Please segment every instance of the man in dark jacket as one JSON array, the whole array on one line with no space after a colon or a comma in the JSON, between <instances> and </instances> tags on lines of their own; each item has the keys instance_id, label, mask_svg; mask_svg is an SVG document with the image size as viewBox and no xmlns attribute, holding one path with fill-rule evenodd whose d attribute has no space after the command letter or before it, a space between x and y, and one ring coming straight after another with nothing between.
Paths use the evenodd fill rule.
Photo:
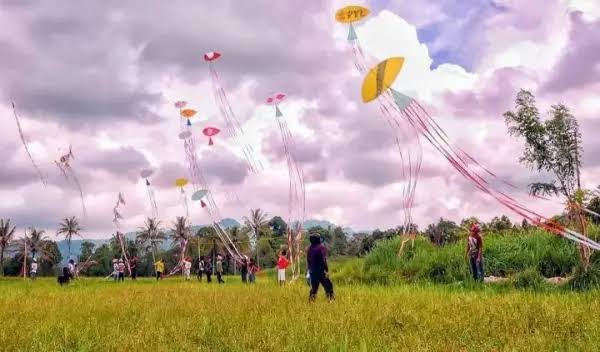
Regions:
<instances>
[{"instance_id":1,"label":"man in dark jacket","mask_svg":"<svg viewBox=\"0 0 600 352\"><path fill-rule=\"evenodd\" d=\"M328 275L327 252L327 248L321 243L321 239L318 233L309 235L310 245L307 251L307 259L308 269L310 273L310 278L311 288L309 298L310 301L314 301L320 284L323 286L327 296L330 301L334 299L333 285Z\"/></svg>"}]
</instances>

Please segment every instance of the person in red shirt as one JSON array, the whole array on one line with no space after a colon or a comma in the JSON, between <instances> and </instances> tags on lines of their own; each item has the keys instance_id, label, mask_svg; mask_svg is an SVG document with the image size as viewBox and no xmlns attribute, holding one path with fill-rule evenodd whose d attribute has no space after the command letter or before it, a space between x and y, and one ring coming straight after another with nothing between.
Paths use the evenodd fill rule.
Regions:
<instances>
[{"instance_id":1,"label":"person in red shirt","mask_svg":"<svg viewBox=\"0 0 600 352\"><path fill-rule=\"evenodd\" d=\"M469 236L467 240L466 254L465 255L469 261L470 267L473 277L476 281L483 282L484 278L483 255L482 257L483 247L483 241L481 236L481 232L479 224L473 224L471 227Z\"/></svg>"},{"instance_id":2,"label":"person in red shirt","mask_svg":"<svg viewBox=\"0 0 600 352\"><path fill-rule=\"evenodd\" d=\"M287 253L284 249L284 251L282 251L279 257L277 262L278 272L278 279L280 286L284 286L286 282L286 269L289 265L289 261L287 259Z\"/></svg>"}]
</instances>

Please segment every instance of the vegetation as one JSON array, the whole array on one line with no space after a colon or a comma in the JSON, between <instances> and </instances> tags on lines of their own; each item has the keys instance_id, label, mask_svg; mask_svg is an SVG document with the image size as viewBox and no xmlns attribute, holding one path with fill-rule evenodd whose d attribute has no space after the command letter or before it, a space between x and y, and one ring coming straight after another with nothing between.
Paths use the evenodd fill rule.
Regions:
<instances>
[{"instance_id":1,"label":"vegetation","mask_svg":"<svg viewBox=\"0 0 600 352\"><path fill-rule=\"evenodd\" d=\"M337 300L330 305L321 294L315 304L307 304L307 287L300 283L281 288L265 277L259 277L256 286L241 285L238 278L227 277L225 285L185 282L176 277L158 283L150 279L119 283L97 279L79 279L65 287L59 287L53 279L42 279L33 283L15 279L4 279L0 284L0 322L0 345L4 350L85 351L101 350L150 351L397 351L521 350L525 347L532 350L595 350L600 336L600 316L591 313L599 310L598 292L578 294L552 293L541 294L515 290L500 292L491 288L466 289L443 286L409 285L395 287L336 285Z\"/></svg>"},{"instance_id":2,"label":"vegetation","mask_svg":"<svg viewBox=\"0 0 600 352\"><path fill-rule=\"evenodd\" d=\"M582 160L582 142L578 123L567 107L561 104L552 106L549 119L542 122L532 93L522 90L517 95L515 112L509 111L504 114L511 135L525 138L526 143L523 155L519 160L528 166L546 174L551 174L554 179L549 181L535 182L530 185L530 192L535 195L563 196L569 205L567 209L567 219L569 224L576 224L580 233L586 236L586 226L585 217L582 209L585 193L581 188L580 171ZM580 250L581 263L584 270L589 269L591 252L588 247L581 245Z\"/></svg>"},{"instance_id":3,"label":"vegetation","mask_svg":"<svg viewBox=\"0 0 600 352\"><path fill-rule=\"evenodd\" d=\"M70 218L66 218L59 224L59 228L57 231L57 236L63 235L67 242L68 248L68 259L72 258L71 257L71 243L73 236L79 236L82 229L79 224L78 220L74 216Z\"/></svg>"},{"instance_id":4,"label":"vegetation","mask_svg":"<svg viewBox=\"0 0 600 352\"><path fill-rule=\"evenodd\" d=\"M5 220L0 218L0 276L4 276L4 258L5 252L12 240L14 236L16 230L15 226L10 227L10 219Z\"/></svg>"}]
</instances>

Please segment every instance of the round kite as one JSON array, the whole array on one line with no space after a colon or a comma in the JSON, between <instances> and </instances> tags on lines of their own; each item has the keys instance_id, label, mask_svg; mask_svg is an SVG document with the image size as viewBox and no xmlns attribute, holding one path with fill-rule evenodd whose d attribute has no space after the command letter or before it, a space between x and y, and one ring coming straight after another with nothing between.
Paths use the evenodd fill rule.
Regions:
<instances>
[{"instance_id":1,"label":"round kite","mask_svg":"<svg viewBox=\"0 0 600 352\"><path fill-rule=\"evenodd\" d=\"M179 178L175 180L175 185L178 187L182 188L187 185L189 181L185 178Z\"/></svg>"},{"instance_id":2,"label":"round kite","mask_svg":"<svg viewBox=\"0 0 600 352\"><path fill-rule=\"evenodd\" d=\"M216 60L221 57L221 54L217 52L206 52L208 53L204 54L204 60L210 62Z\"/></svg>"},{"instance_id":3,"label":"round kite","mask_svg":"<svg viewBox=\"0 0 600 352\"><path fill-rule=\"evenodd\" d=\"M394 57L383 61L369 71L364 79L362 87L362 100L366 103L374 100L382 94L385 90L389 89L403 67L404 61L404 57Z\"/></svg>"},{"instance_id":4,"label":"round kite","mask_svg":"<svg viewBox=\"0 0 600 352\"><path fill-rule=\"evenodd\" d=\"M192 133L188 130L187 130L180 132L178 136L180 140L185 140L191 137Z\"/></svg>"},{"instance_id":5,"label":"round kite","mask_svg":"<svg viewBox=\"0 0 600 352\"><path fill-rule=\"evenodd\" d=\"M213 145L214 143L212 139L213 136L217 135L220 131L218 128L214 127L207 127L203 129L203 134L208 137L209 137L209 141L208 145Z\"/></svg>"},{"instance_id":6,"label":"round kite","mask_svg":"<svg viewBox=\"0 0 600 352\"><path fill-rule=\"evenodd\" d=\"M140 176L143 178L148 178L155 172L151 169L142 169L140 173Z\"/></svg>"},{"instance_id":7,"label":"round kite","mask_svg":"<svg viewBox=\"0 0 600 352\"><path fill-rule=\"evenodd\" d=\"M354 23L359 21L368 16L370 12L369 9L361 6L357 6L347 6L343 8L338 10L335 15L336 20L341 23Z\"/></svg>"},{"instance_id":8,"label":"round kite","mask_svg":"<svg viewBox=\"0 0 600 352\"><path fill-rule=\"evenodd\" d=\"M177 101L174 105L176 108L181 109L187 105L188 104L184 101Z\"/></svg>"},{"instance_id":9,"label":"round kite","mask_svg":"<svg viewBox=\"0 0 600 352\"><path fill-rule=\"evenodd\" d=\"M197 112L195 110L191 109L186 109L181 111L181 116L188 119L193 117Z\"/></svg>"},{"instance_id":10,"label":"round kite","mask_svg":"<svg viewBox=\"0 0 600 352\"><path fill-rule=\"evenodd\" d=\"M200 190L199 190L192 194L191 199L195 201L197 201L201 200L208 194L208 190L204 189Z\"/></svg>"}]
</instances>

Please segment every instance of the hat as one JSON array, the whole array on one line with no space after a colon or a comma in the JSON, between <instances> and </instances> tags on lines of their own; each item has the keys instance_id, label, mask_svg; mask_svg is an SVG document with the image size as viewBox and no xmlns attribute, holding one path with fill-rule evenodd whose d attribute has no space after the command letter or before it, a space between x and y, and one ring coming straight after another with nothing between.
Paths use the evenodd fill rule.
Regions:
<instances>
[{"instance_id":1,"label":"hat","mask_svg":"<svg viewBox=\"0 0 600 352\"><path fill-rule=\"evenodd\" d=\"M123 261L123 259L119 259L119 263L122 263Z\"/></svg>"},{"instance_id":2,"label":"hat","mask_svg":"<svg viewBox=\"0 0 600 352\"><path fill-rule=\"evenodd\" d=\"M35 258L33 258L33 262L37 262L37 259Z\"/></svg>"},{"instance_id":3,"label":"hat","mask_svg":"<svg viewBox=\"0 0 600 352\"><path fill-rule=\"evenodd\" d=\"M113 259L112 262L115 263L117 262L117 259Z\"/></svg>"},{"instance_id":4,"label":"hat","mask_svg":"<svg viewBox=\"0 0 600 352\"><path fill-rule=\"evenodd\" d=\"M477 223L473 223L471 226L471 231L474 232L479 233L481 230L480 225Z\"/></svg>"}]
</instances>

